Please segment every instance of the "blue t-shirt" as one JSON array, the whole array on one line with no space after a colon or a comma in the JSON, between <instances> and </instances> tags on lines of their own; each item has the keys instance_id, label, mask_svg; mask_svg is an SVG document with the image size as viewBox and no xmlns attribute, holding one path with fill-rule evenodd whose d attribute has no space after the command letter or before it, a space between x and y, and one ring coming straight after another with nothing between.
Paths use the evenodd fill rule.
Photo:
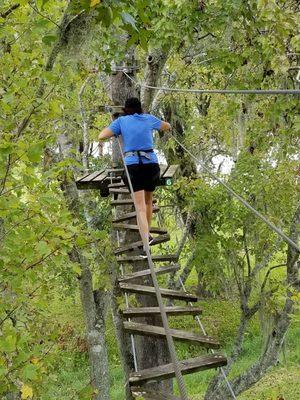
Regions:
<instances>
[{"instance_id":1,"label":"blue t-shirt","mask_svg":"<svg viewBox=\"0 0 300 400\"><path fill-rule=\"evenodd\" d=\"M151 114L136 114L125 116L121 116L110 124L109 128L113 133L115 137L122 135L123 145L123 150L124 152L140 150L148 150L153 149L153 129L160 130L162 121ZM157 155L153 152L148 154L151 158L150 160L142 156L141 159L142 163L158 163ZM126 165L137 164L139 163L139 156L126 156L125 159Z\"/></svg>"}]
</instances>

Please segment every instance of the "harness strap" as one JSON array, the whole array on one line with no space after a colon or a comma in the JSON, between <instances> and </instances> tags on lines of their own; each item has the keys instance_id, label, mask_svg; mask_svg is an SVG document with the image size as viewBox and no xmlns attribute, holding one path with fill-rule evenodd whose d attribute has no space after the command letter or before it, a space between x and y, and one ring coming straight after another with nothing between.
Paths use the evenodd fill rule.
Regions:
<instances>
[{"instance_id":1,"label":"harness strap","mask_svg":"<svg viewBox=\"0 0 300 400\"><path fill-rule=\"evenodd\" d=\"M141 157L145 157L146 158L149 160L151 160L151 156L147 153L153 153L153 149L148 149L150 150L141 150L129 151L124 153L124 157L129 156L137 156L139 159L139 163L142 163L142 161Z\"/></svg>"}]
</instances>

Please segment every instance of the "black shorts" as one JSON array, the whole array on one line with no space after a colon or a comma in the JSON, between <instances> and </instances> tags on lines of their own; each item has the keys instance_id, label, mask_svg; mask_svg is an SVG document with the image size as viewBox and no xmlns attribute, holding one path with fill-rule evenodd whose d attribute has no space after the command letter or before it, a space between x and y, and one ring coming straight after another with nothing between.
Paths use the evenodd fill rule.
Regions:
<instances>
[{"instance_id":1,"label":"black shorts","mask_svg":"<svg viewBox=\"0 0 300 400\"><path fill-rule=\"evenodd\" d=\"M127 166L134 192L142 190L153 192L159 183L160 177L160 168L158 163L150 163L146 164L133 164ZM124 182L129 189L130 190L125 170L122 177Z\"/></svg>"}]
</instances>

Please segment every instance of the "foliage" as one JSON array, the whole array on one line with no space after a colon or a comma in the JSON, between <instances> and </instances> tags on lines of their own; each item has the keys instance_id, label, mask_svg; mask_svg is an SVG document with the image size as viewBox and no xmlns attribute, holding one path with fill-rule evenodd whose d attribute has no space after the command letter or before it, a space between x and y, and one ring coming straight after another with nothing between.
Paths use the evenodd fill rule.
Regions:
<instances>
[{"instance_id":1,"label":"foliage","mask_svg":"<svg viewBox=\"0 0 300 400\"><path fill-rule=\"evenodd\" d=\"M73 332L63 323L52 323L58 315L52 309L56 296L62 296L66 305L70 298L76 298L80 266L69 259L69 254L74 245L78 246L89 261L93 273L95 289L109 289L108 266L112 252L108 243L109 205L95 194L90 200L98 205L93 211L98 218L98 231L87 228L83 206L75 217L69 213L61 188L63 180L73 181L73 171L82 172L80 149L82 122L77 95L87 79L91 78L82 97L90 127L90 141L96 140L100 126L106 125L109 119L98 114L98 105L108 102L106 74L110 73L113 63L119 64L126 58L130 49L135 49L143 75L145 53L155 47L170 54L161 78L166 84L183 87L281 88L297 86L293 66L298 65L299 37L296 32L299 19L294 2L272 1L245 2L241 0L204 2L159 0L154 2L114 0L41 0L35 1L19 0L12 9L10 0L3 0L0 7L0 132L0 244L1 248L0 361L0 394L21 391L21 398L42 397L45 384L62 378L55 371L63 357L59 346L71 345ZM185 143L212 168L216 168L216 157L222 155L235 166L223 176L235 190L287 232L297 201L297 154L299 146L299 106L296 99L279 97L215 97L166 94L159 96L159 113L164 114L164 106L170 106L183 126ZM285 248L268 229L231 198L203 173L199 180L182 181L178 188L190 210L197 214L196 250L195 267L202 272L207 289L215 296L236 298L239 281L247 275L244 238L249 246L251 267L260 263L272 251L272 255L263 272L256 275L250 301L252 305L259 299L261 286L267 267L285 262ZM268 280L262 311L271 319L280 309L285 296L284 273L274 270ZM63 132L67 132L72 144L72 157L60 159L58 141ZM78 362L85 369L88 360L71 348L63 375ZM82 398L91 396L90 387L78 387L76 374L67 381L73 394L79 391ZM214 332L220 333L224 344L234 329L222 323L220 329L208 318ZM103 168L108 161L90 157L90 168ZM171 140L167 145L175 151L176 147ZM114 338L109 338L110 347L115 347ZM82 325L75 328L83 336ZM117 356L115 352L112 359L116 363ZM182 348L183 355L190 350ZM69 305L68 314L73 312Z\"/></svg>"}]
</instances>

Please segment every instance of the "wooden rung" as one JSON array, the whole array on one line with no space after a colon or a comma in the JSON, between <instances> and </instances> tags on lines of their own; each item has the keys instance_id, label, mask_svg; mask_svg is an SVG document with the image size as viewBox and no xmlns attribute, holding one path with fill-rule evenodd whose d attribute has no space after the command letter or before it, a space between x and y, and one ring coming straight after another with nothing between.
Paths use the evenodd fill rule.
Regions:
<instances>
[{"instance_id":1,"label":"wooden rung","mask_svg":"<svg viewBox=\"0 0 300 400\"><path fill-rule=\"evenodd\" d=\"M121 290L128 292L143 294L148 295L152 295L156 296L155 288L151 286L139 285L129 283L121 282L119 284ZM188 293L180 291L172 290L170 289L160 288L161 293L162 297L170 298L187 301L196 302L198 299L195 295Z\"/></svg>"},{"instance_id":2,"label":"wooden rung","mask_svg":"<svg viewBox=\"0 0 300 400\"><path fill-rule=\"evenodd\" d=\"M114 176L110 177L105 178L109 181L112 181L110 180L115 181L120 181L121 177L122 176Z\"/></svg>"},{"instance_id":3,"label":"wooden rung","mask_svg":"<svg viewBox=\"0 0 300 400\"><path fill-rule=\"evenodd\" d=\"M174 339L181 341L195 343L203 347L208 348L213 348L215 349L220 347L220 343L211 337L197 334L198 333L188 332L184 330L170 329L170 333ZM166 337L165 329L163 327L151 325L129 321L124 321L123 324L125 330L131 333L147 336Z\"/></svg>"},{"instance_id":4,"label":"wooden rung","mask_svg":"<svg viewBox=\"0 0 300 400\"><path fill-rule=\"evenodd\" d=\"M128 205L132 205L134 204L133 200L129 198L129 199L113 200L111 201L111 205L113 206Z\"/></svg>"},{"instance_id":5,"label":"wooden rung","mask_svg":"<svg viewBox=\"0 0 300 400\"><path fill-rule=\"evenodd\" d=\"M128 199L112 200L111 203L112 206L125 205L132 205L130 204L134 205L134 203L133 199L129 198ZM153 203L157 203L157 199L155 199L154 198Z\"/></svg>"},{"instance_id":6,"label":"wooden rung","mask_svg":"<svg viewBox=\"0 0 300 400\"><path fill-rule=\"evenodd\" d=\"M110 168L112 169L107 169L106 172L107 174L116 173L114 174L119 174L123 173L124 169L125 168Z\"/></svg>"},{"instance_id":7,"label":"wooden rung","mask_svg":"<svg viewBox=\"0 0 300 400\"><path fill-rule=\"evenodd\" d=\"M178 171L179 167L179 165L170 165L164 173L164 174L161 175L163 179L173 178L177 171Z\"/></svg>"},{"instance_id":8,"label":"wooden rung","mask_svg":"<svg viewBox=\"0 0 300 400\"><path fill-rule=\"evenodd\" d=\"M136 218L136 212L134 211L132 212L123 214L112 220L114 221L111 222L116 223L128 220L129 219ZM154 213L159 211L160 210L158 206L154 206L153 209L153 211Z\"/></svg>"},{"instance_id":9,"label":"wooden rung","mask_svg":"<svg viewBox=\"0 0 300 400\"><path fill-rule=\"evenodd\" d=\"M131 243L127 245L117 248L114 253L117 255L124 253L128 251L131 251L135 249L143 247L143 242L141 241L136 241L138 242ZM152 246L166 242L170 240L170 235L168 234L163 234L165 235L160 235L154 238L150 245L151 246Z\"/></svg>"},{"instance_id":10,"label":"wooden rung","mask_svg":"<svg viewBox=\"0 0 300 400\"><path fill-rule=\"evenodd\" d=\"M182 399L169 393L158 391L154 391L147 388L135 387L132 386L131 389L132 395L135 397L143 398L145 400L180 400Z\"/></svg>"},{"instance_id":11,"label":"wooden rung","mask_svg":"<svg viewBox=\"0 0 300 400\"><path fill-rule=\"evenodd\" d=\"M177 262L179 257L175 254L176 255L152 255L151 257L153 262ZM119 258L117 258L117 262L122 263L132 263L137 261L141 261L148 262L148 259L145 257L141 255L136 255L138 256L130 256Z\"/></svg>"},{"instance_id":12,"label":"wooden rung","mask_svg":"<svg viewBox=\"0 0 300 400\"><path fill-rule=\"evenodd\" d=\"M137 225L127 224L117 223L113 223L113 227L116 229L123 229L128 230L139 231L139 229ZM167 232L167 230L162 228L155 227L151 227L150 230L151 233L166 234Z\"/></svg>"},{"instance_id":13,"label":"wooden rung","mask_svg":"<svg viewBox=\"0 0 300 400\"><path fill-rule=\"evenodd\" d=\"M121 182L113 183L109 184L108 187L109 188L117 188L126 187L126 186L123 182L122 180Z\"/></svg>"},{"instance_id":14,"label":"wooden rung","mask_svg":"<svg viewBox=\"0 0 300 400\"><path fill-rule=\"evenodd\" d=\"M160 311L159 307L135 307L137 308L132 307L134 308L129 308L122 311L123 316L127 318L132 318L143 317L151 315L160 315ZM193 315L193 316L198 315L202 313L202 311L200 308L196 307L186 306L188 307L172 306L168 306L170 307L165 307L165 312L166 310L167 315L172 316Z\"/></svg>"},{"instance_id":15,"label":"wooden rung","mask_svg":"<svg viewBox=\"0 0 300 400\"><path fill-rule=\"evenodd\" d=\"M221 367L227 365L227 358L220 354L214 354L212 355L207 355L180 361L179 362L182 374L188 374L204 370ZM171 378L175 376L174 367L172 363L167 364L152 368L146 369L131 373L129 379L129 383L132 385L140 384L151 380L155 380L157 381Z\"/></svg>"},{"instance_id":16,"label":"wooden rung","mask_svg":"<svg viewBox=\"0 0 300 400\"><path fill-rule=\"evenodd\" d=\"M121 188L123 189L117 188L110 188L109 191L109 193L114 194L128 194L130 193L128 189L126 188Z\"/></svg>"},{"instance_id":17,"label":"wooden rung","mask_svg":"<svg viewBox=\"0 0 300 400\"><path fill-rule=\"evenodd\" d=\"M126 281L151 275L150 269L145 269L147 270L143 270L127 274L118 279L119 282L126 282ZM171 264L171 265L155 269L155 273L158 275L159 274L163 274L177 271L180 267L178 264Z\"/></svg>"}]
</instances>

